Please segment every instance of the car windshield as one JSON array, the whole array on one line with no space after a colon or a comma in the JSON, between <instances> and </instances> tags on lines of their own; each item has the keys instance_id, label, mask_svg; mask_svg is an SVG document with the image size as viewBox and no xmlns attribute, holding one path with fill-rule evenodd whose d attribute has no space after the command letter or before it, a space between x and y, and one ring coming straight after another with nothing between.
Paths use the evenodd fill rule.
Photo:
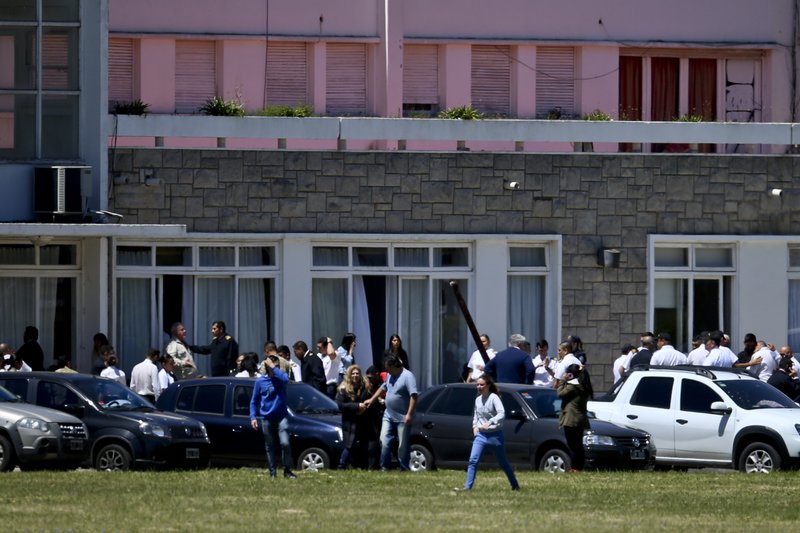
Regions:
<instances>
[{"instance_id":1,"label":"car windshield","mask_svg":"<svg viewBox=\"0 0 800 533\"><path fill-rule=\"evenodd\" d=\"M799 408L796 404L784 394L772 386L759 380L751 379L743 379L739 380L719 381L714 382L740 407L746 409L785 408Z\"/></svg>"},{"instance_id":2,"label":"car windshield","mask_svg":"<svg viewBox=\"0 0 800 533\"><path fill-rule=\"evenodd\" d=\"M561 401L558 397L556 391L552 389L536 388L537 389L521 390L520 394L523 399L539 418L558 418L560 413L561 405Z\"/></svg>"},{"instance_id":3,"label":"car windshield","mask_svg":"<svg viewBox=\"0 0 800 533\"><path fill-rule=\"evenodd\" d=\"M121 410L154 409L152 405L129 389L114 381L106 379L99 378L80 380L74 382L76 387L99 407L104 410Z\"/></svg>"},{"instance_id":4,"label":"car windshield","mask_svg":"<svg viewBox=\"0 0 800 533\"><path fill-rule=\"evenodd\" d=\"M17 403L22 402L22 399L17 396L1 386L0 387L0 403Z\"/></svg>"},{"instance_id":5,"label":"car windshield","mask_svg":"<svg viewBox=\"0 0 800 533\"><path fill-rule=\"evenodd\" d=\"M287 387L287 398L289 406L293 413L298 414L339 414L340 412L336 403L328 397L312 387L305 384L295 384Z\"/></svg>"}]
</instances>

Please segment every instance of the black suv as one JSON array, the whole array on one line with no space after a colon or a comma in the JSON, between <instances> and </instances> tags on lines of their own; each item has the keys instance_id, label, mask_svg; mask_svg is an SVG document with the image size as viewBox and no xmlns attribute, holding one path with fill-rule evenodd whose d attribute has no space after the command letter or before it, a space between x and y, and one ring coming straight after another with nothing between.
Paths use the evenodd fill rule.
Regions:
<instances>
[{"instance_id":1,"label":"black suv","mask_svg":"<svg viewBox=\"0 0 800 533\"><path fill-rule=\"evenodd\" d=\"M202 423L185 416L158 411L154 406L127 388L112 380L91 375L44 372L9 372L0 374L0 385L31 403L69 413L81 419L89 430L92 466L101 470L127 470L134 466L164 466L205 467L209 461L209 441L206 430Z\"/></svg>"}]
</instances>

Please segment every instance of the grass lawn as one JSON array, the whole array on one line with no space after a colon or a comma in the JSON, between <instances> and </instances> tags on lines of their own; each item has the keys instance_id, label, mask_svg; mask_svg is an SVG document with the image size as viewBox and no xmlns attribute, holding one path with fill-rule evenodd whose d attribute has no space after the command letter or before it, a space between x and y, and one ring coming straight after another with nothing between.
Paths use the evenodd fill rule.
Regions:
<instances>
[{"instance_id":1,"label":"grass lawn","mask_svg":"<svg viewBox=\"0 0 800 533\"><path fill-rule=\"evenodd\" d=\"M517 472L523 490L512 493L501 471L479 471L474 491L460 494L451 489L464 483L465 472L448 470L417 474L350 471L298 472L298 480L270 479L264 470L213 470L184 472L14 472L0 475L0 527L4 531L349 531L452 531L475 530L506 531L640 531L644 530L771 531L792 531L800 519L800 472L788 472L758 475L695 471L687 473L607 473L587 472L570 475L553 475L535 472Z\"/></svg>"}]
</instances>

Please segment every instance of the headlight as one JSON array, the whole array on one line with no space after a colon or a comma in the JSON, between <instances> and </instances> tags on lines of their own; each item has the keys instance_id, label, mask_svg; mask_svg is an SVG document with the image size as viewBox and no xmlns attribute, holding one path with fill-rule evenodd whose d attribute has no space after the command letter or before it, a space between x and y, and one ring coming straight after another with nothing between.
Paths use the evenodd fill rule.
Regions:
<instances>
[{"instance_id":1,"label":"headlight","mask_svg":"<svg viewBox=\"0 0 800 533\"><path fill-rule=\"evenodd\" d=\"M337 426L335 428L338 435L339 440L342 441L343 441L343 432L341 427Z\"/></svg>"},{"instance_id":2,"label":"headlight","mask_svg":"<svg viewBox=\"0 0 800 533\"><path fill-rule=\"evenodd\" d=\"M151 423L142 421L139 424L140 429L144 435L153 435L159 437L167 437L169 434L167 428L158 424Z\"/></svg>"},{"instance_id":3,"label":"headlight","mask_svg":"<svg viewBox=\"0 0 800 533\"><path fill-rule=\"evenodd\" d=\"M206 427L205 428L204 424L200 423L200 429L203 437L207 439L208 435Z\"/></svg>"},{"instance_id":4,"label":"headlight","mask_svg":"<svg viewBox=\"0 0 800 533\"><path fill-rule=\"evenodd\" d=\"M36 418L30 417L26 417L21 419L16 423L18 428L31 430L38 431L45 433L49 432L49 428L48 423L43 420Z\"/></svg>"},{"instance_id":5,"label":"headlight","mask_svg":"<svg viewBox=\"0 0 800 533\"><path fill-rule=\"evenodd\" d=\"M605 435L600 435L592 433L588 433L583 436L583 442L584 446L615 446L615 442L613 437Z\"/></svg>"}]
</instances>

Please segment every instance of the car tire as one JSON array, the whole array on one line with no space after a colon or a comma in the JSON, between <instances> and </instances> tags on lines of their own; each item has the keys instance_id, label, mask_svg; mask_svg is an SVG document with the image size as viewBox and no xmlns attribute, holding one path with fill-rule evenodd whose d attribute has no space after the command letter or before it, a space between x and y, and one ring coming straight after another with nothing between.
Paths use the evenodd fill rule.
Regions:
<instances>
[{"instance_id":1,"label":"car tire","mask_svg":"<svg viewBox=\"0 0 800 533\"><path fill-rule=\"evenodd\" d=\"M12 443L4 436L0 434L0 471L10 471L14 469L16 462L15 452Z\"/></svg>"},{"instance_id":2,"label":"car tire","mask_svg":"<svg viewBox=\"0 0 800 533\"><path fill-rule=\"evenodd\" d=\"M121 445L117 444L109 444L102 447L97 454L94 461L94 466L96 470L111 471L125 471L130 470L132 463L132 457L129 451Z\"/></svg>"},{"instance_id":3,"label":"car tire","mask_svg":"<svg viewBox=\"0 0 800 533\"><path fill-rule=\"evenodd\" d=\"M774 447L768 444L760 442L755 442L747 446L742 452L739 457L738 465L740 471L747 473L769 473L773 471L780 470L782 461L781 457Z\"/></svg>"},{"instance_id":4,"label":"car tire","mask_svg":"<svg viewBox=\"0 0 800 533\"><path fill-rule=\"evenodd\" d=\"M568 453L561 449L557 448L554 448L547 451L542 457L539 463L539 470L543 472L548 472L554 474L567 472L571 467L571 460Z\"/></svg>"},{"instance_id":5,"label":"car tire","mask_svg":"<svg viewBox=\"0 0 800 533\"><path fill-rule=\"evenodd\" d=\"M304 450L299 456L297 462L297 470L307 470L316 471L322 469L326 469L330 468L330 460L327 452L319 448L314 447Z\"/></svg>"},{"instance_id":6,"label":"car tire","mask_svg":"<svg viewBox=\"0 0 800 533\"><path fill-rule=\"evenodd\" d=\"M413 472L419 472L430 471L436 468L432 452L426 446L419 444L412 444L410 451L409 469Z\"/></svg>"}]
</instances>

